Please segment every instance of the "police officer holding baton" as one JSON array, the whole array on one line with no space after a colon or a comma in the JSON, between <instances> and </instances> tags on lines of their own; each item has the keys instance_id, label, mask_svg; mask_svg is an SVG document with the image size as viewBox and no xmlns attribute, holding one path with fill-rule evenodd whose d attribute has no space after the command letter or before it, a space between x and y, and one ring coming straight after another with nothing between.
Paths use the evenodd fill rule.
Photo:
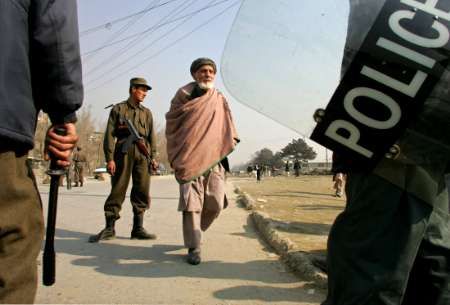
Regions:
<instances>
[{"instance_id":1,"label":"police officer holding baton","mask_svg":"<svg viewBox=\"0 0 450 305\"><path fill-rule=\"evenodd\" d=\"M48 114L53 125L47 132L46 148L57 165L64 167L70 166L69 157L78 139L74 123L76 119L75 111L81 106L83 97L78 35L76 0L54 1L47 0L11 1L0 1L0 40L2 44L0 51L0 168L3 178L0 184L0 303L33 303L37 286L37 258L43 238L43 224L42 205L31 166L27 161L27 152L33 148L35 127L39 111L42 110ZM55 127L62 127L65 131L65 135L55 134Z\"/></svg>"}]
</instances>

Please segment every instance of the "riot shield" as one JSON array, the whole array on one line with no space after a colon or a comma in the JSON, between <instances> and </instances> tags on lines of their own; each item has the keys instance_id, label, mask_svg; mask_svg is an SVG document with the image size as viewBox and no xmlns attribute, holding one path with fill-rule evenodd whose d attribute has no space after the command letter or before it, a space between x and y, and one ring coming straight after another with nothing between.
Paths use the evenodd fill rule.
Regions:
<instances>
[{"instance_id":1,"label":"riot shield","mask_svg":"<svg viewBox=\"0 0 450 305\"><path fill-rule=\"evenodd\" d=\"M222 57L221 72L224 83L228 91L240 102L304 136L309 136L315 126L312 114L318 108L325 108L331 96L339 83L341 66L347 26L348 6L344 1L337 0L267 1L248 0L243 2L233 25Z\"/></svg>"},{"instance_id":2,"label":"riot shield","mask_svg":"<svg viewBox=\"0 0 450 305\"><path fill-rule=\"evenodd\" d=\"M400 159L407 164L422 165L432 170L437 176L446 171L450 154L450 97L449 86L450 76L448 67L450 28L450 0L420 2L415 0L389 0L385 1L361 0L304 0L300 1L278 0L268 1L244 0L232 28L223 55L221 69L222 77L227 90L240 102L351 160L354 167L372 169L385 158Z\"/></svg>"}]
</instances>

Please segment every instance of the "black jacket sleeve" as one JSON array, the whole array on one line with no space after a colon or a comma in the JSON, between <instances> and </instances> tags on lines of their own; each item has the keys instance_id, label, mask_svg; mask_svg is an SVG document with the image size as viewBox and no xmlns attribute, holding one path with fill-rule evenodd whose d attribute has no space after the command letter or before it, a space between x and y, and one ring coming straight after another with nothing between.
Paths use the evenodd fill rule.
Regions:
<instances>
[{"instance_id":1,"label":"black jacket sleeve","mask_svg":"<svg viewBox=\"0 0 450 305\"><path fill-rule=\"evenodd\" d=\"M30 15L30 56L31 64L33 97L38 107L48 114L53 124L76 122L75 111L82 105L83 95L81 61L79 47L77 9L76 0L31 0Z\"/></svg>"}]
</instances>

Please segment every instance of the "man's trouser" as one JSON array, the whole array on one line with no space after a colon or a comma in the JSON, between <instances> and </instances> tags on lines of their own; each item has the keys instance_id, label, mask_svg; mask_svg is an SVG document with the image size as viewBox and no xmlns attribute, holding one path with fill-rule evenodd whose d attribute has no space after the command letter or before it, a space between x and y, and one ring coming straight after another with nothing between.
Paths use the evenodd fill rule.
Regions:
<instances>
[{"instance_id":1,"label":"man's trouser","mask_svg":"<svg viewBox=\"0 0 450 305\"><path fill-rule=\"evenodd\" d=\"M79 184L83 185L83 178L84 180L83 173L84 169L83 166L77 166L75 163L74 170L74 182L77 184L81 183Z\"/></svg>"},{"instance_id":2,"label":"man's trouser","mask_svg":"<svg viewBox=\"0 0 450 305\"><path fill-rule=\"evenodd\" d=\"M340 173L336 173L333 178L334 180L334 186L333 186L336 192L336 195L342 195L342 191L344 182L344 174Z\"/></svg>"},{"instance_id":3,"label":"man's trouser","mask_svg":"<svg viewBox=\"0 0 450 305\"><path fill-rule=\"evenodd\" d=\"M37 284L37 258L43 238L43 224L42 205L31 168L27 163L27 153L18 155L10 151L0 151L0 167L3 179L0 184L0 303L32 303L36 294Z\"/></svg>"},{"instance_id":4,"label":"man's trouser","mask_svg":"<svg viewBox=\"0 0 450 305\"><path fill-rule=\"evenodd\" d=\"M180 199L179 210L183 211L183 234L185 247L190 248L200 248L202 231L206 231L213 222L218 216L223 208L225 203L225 173L223 167L219 164L211 169L207 174L199 177L193 181L180 185Z\"/></svg>"},{"instance_id":5,"label":"man's trouser","mask_svg":"<svg viewBox=\"0 0 450 305\"><path fill-rule=\"evenodd\" d=\"M104 205L105 217L108 218L120 219L120 211L125 198L127 189L130 181L130 177L132 177L132 187L130 197L134 215L139 215L145 212L149 208L150 200L149 196L150 182L150 175L148 169L148 161L135 149L130 149L129 153L124 154L117 152L114 159L116 164L116 171L114 176L111 176L111 192Z\"/></svg>"},{"instance_id":6,"label":"man's trouser","mask_svg":"<svg viewBox=\"0 0 450 305\"><path fill-rule=\"evenodd\" d=\"M324 304L329 305L388 305L405 304L450 305L449 279L450 271L450 235L448 205L448 194L444 182L432 205L424 202L380 177L373 174L353 174L348 175L346 186L347 205L343 213L338 216L330 232L328 243L328 297Z\"/></svg>"}]
</instances>

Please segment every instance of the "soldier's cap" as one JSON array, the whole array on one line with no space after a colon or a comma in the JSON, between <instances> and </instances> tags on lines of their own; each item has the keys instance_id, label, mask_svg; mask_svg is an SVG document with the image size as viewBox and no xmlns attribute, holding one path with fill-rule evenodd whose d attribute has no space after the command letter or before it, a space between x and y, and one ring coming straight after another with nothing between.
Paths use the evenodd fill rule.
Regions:
<instances>
[{"instance_id":1,"label":"soldier's cap","mask_svg":"<svg viewBox=\"0 0 450 305\"><path fill-rule=\"evenodd\" d=\"M130 80L130 87L144 86L145 87L149 90L153 89L152 88L147 82L146 79L139 77L135 77Z\"/></svg>"},{"instance_id":2,"label":"soldier's cap","mask_svg":"<svg viewBox=\"0 0 450 305\"><path fill-rule=\"evenodd\" d=\"M212 59L208 58L199 58L195 60L194 60L191 65L190 70L191 75L194 76L194 73L198 71L202 66L207 65L211 66L214 70L214 74L215 73L217 72L217 68L215 63Z\"/></svg>"}]
</instances>

